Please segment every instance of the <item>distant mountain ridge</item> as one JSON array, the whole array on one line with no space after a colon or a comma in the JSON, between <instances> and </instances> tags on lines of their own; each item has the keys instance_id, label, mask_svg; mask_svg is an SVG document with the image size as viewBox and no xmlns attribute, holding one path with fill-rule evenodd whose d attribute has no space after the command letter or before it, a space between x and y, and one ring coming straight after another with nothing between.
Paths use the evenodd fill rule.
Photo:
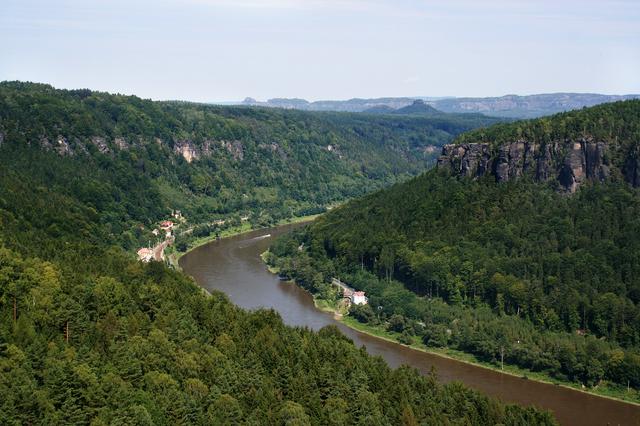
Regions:
<instances>
[{"instance_id":1,"label":"distant mountain ridge","mask_svg":"<svg viewBox=\"0 0 640 426\"><path fill-rule=\"evenodd\" d=\"M440 111L429 105L422 100L418 99L411 104L401 108L394 109L386 105L380 105L363 111L364 113L373 114L384 114L407 115L417 115L426 116L443 115L448 114Z\"/></svg>"},{"instance_id":2,"label":"distant mountain ridge","mask_svg":"<svg viewBox=\"0 0 640 426\"><path fill-rule=\"evenodd\" d=\"M616 95L610 95L583 93L552 93L550 94L537 94L524 96L512 95L507 95L499 97L475 98L465 98L443 99L438 101L433 105L438 109L445 112L472 112L505 117L532 118L593 106L600 104L640 98L640 94Z\"/></svg>"},{"instance_id":3,"label":"distant mountain ridge","mask_svg":"<svg viewBox=\"0 0 640 426\"><path fill-rule=\"evenodd\" d=\"M329 111L383 113L390 113L412 105L417 100L424 101L424 103L440 111L450 113L481 113L485 115L518 118L533 118L597 105L603 103L640 98L640 94L614 95L609 95L585 93L550 93L520 96L512 94L498 97L466 97L462 98L450 97L394 97L363 99L357 98L342 101L336 100L326 100L310 102L303 99L276 98L265 101L258 101L252 98L247 98L241 103L244 105L273 107L314 111Z\"/></svg>"},{"instance_id":4,"label":"distant mountain ridge","mask_svg":"<svg viewBox=\"0 0 640 426\"><path fill-rule=\"evenodd\" d=\"M417 98L398 97L388 98L362 99L358 98L350 99L345 101L341 100L325 100L310 102L306 100L297 98L276 98L265 101L258 101L252 98L245 98L242 102L243 105L273 107L291 109L298 109L310 111L326 111L349 112L362 112L375 107L384 106L389 107L394 110L405 107L412 104Z\"/></svg>"}]
</instances>

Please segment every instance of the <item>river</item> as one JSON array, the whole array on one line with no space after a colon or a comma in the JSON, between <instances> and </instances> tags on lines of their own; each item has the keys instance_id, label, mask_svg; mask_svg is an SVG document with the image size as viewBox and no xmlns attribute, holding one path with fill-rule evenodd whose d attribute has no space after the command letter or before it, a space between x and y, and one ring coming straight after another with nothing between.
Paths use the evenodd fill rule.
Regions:
<instances>
[{"instance_id":1,"label":"river","mask_svg":"<svg viewBox=\"0 0 640 426\"><path fill-rule=\"evenodd\" d=\"M181 258L180 264L184 271L195 279L205 289L222 291L236 304L247 309L266 307L276 309L286 324L294 326L305 326L317 330L329 324L335 325L358 346L364 345L369 353L383 357L391 367L407 364L426 374L435 366L440 382L459 381L486 394L507 402L529 405L551 410L562 425L640 425L640 406L633 405L572 390L564 387L541 383L512 376L412 349L356 331L335 320L332 315L316 309L310 294L295 285L281 281L267 270L259 255L268 248L274 237L301 224L294 224L266 230L256 231L213 242L195 249Z\"/></svg>"}]
</instances>

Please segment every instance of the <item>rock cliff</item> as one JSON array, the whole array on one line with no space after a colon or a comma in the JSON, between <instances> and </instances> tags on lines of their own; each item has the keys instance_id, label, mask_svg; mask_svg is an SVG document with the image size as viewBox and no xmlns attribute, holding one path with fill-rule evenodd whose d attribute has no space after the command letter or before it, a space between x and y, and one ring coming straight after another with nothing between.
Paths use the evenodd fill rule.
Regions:
<instances>
[{"instance_id":1,"label":"rock cliff","mask_svg":"<svg viewBox=\"0 0 640 426\"><path fill-rule=\"evenodd\" d=\"M196 146L193 142L186 140L181 141L176 141L173 148L176 155L181 155L189 164L194 160L199 159L200 155Z\"/></svg>"},{"instance_id":2,"label":"rock cliff","mask_svg":"<svg viewBox=\"0 0 640 426\"><path fill-rule=\"evenodd\" d=\"M505 144L493 148L487 143L448 144L443 147L442 154L438 160L438 167L446 169L457 175L478 178L488 174L494 176L497 182L504 182L527 175L536 181L542 182L556 180L562 190L573 193L586 181L603 181L610 176L612 167L610 162L609 147L607 143L587 138L574 141L536 143L520 140ZM629 155L622 172L626 180L634 186L640 186L640 151L636 149L635 154Z\"/></svg>"},{"instance_id":3,"label":"rock cliff","mask_svg":"<svg viewBox=\"0 0 640 426\"><path fill-rule=\"evenodd\" d=\"M88 146L93 145L101 154L114 155L118 151L128 150L134 147L139 147L151 142L147 140L128 140L122 137L109 138L104 136L94 136L82 139L76 138L70 138L60 135L55 138L42 137L38 143L43 149L57 152L61 156L72 156L83 153L88 154ZM208 139L198 143L188 139L183 139L168 142L156 137L154 141L158 146L168 148L175 156L183 157L189 164L203 157L213 156L216 150L226 152L233 161L242 161L244 157L244 146L240 140L229 141ZM273 143L269 148L278 152L282 151L278 144ZM4 141L4 133L0 131L0 146ZM286 153L280 153L286 157Z\"/></svg>"}]
</instances>

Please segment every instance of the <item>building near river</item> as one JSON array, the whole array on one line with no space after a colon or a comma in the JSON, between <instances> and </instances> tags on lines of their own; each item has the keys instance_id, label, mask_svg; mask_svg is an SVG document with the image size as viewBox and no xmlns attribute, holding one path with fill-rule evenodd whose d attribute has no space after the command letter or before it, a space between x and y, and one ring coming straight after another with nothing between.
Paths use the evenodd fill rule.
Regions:
<instances>
[{"instance_id":1,"label":"building near river","mask_svg":"<svg viewBox=\"0 0 640 426\"><path fill-rule=\"evenodd\" d=\"M354 291L352 297L352 303L356 305L364 305L368 303L368 300L366 296L364 291Z\"/></svg>"},{"instance_id":2,"label":"building near river","mask_svg":"<svg viewBox=\"0 0 640 426\"><path fill-rule=\"evenodd\" d=\"M154 255L153 250L149 248L142 248L137 251L138 259L143 262L148 262L153 259Z\"/></svg>"},{"instance_id":3,"label":"building near river","mask_svg":"<svg viewBox=\"0 0 640 426\"><path fill-rule=\"evenodd\" d=\"M165 233L166 238L170 238L172 235L172 228L173 230L175 224L171 221L167 220L160 222L160 229L162 229Z\"/></svg>"},{"instance_id":4,"label":"building near river","mask_svg":"<svg viewBox=\"0 0 640 426\"><path fill-rule=\"evenodd\" d=\"M368 300L366 296L364 291L355 291L351 288L341 283L343 290L343 298L350 304L360 305L364 305L368 303Z\"/></svg>"}]
</instances>

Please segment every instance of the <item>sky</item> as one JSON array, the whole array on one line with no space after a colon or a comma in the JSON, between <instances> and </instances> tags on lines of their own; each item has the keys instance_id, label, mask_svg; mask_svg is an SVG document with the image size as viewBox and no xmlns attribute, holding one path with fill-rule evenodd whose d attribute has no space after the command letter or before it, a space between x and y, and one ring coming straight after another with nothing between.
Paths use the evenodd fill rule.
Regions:
<instances>
[{"instance_id":1,"label":"sky","mask_svg":"<svg viewBox=\"0 0 640 426\"><path fill-rule=\"evenodd\" d=\"M585 92L615 94L640 93L640 0L423 0L19 0L0 0L0 79L45 82L60 88L83 88L136 95L154 99L177 99L204 102L240 100L248 96L261 100L276 97L297 97L309 100L363 98L390 96L492 96L560 92Z\"/></svg>"}]
</instances>

